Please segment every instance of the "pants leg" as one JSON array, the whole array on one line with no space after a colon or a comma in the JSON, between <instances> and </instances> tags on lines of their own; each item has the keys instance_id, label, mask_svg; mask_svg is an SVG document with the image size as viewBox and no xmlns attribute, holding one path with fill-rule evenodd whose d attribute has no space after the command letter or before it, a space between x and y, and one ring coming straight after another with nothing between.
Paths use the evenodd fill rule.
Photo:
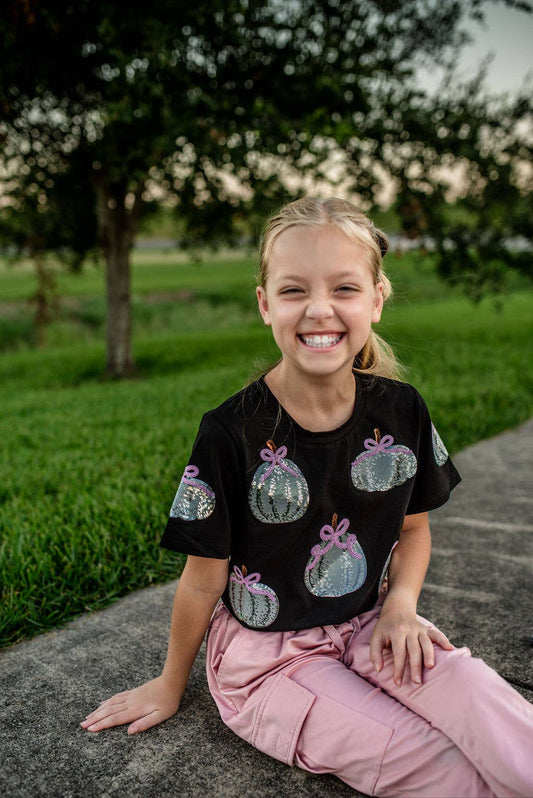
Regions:
<instances>
[{"instance_id":1,"label":"pants leg","mask_svg":"<svg viewBox=\"0 0 533 798\"><path fill-rule=\"evenodd\" d=\"M435 645L435 667L424 671L422 686L417 686L410 682L408 673L399 689L394 683L392 676L392 654L387 654L383 671L376 675L369 659L370 638L379 614L379 607L353 621L361 628L355 631L347 645L343 658L349 668L386 693L413 713L426 719L434 729L439 729L465 755L498 798L533 796L533 707L492 669L479 659L471 657L467 648L446 651ZM377 789L382 790L387 782L387 768L385 764Z\"/></svg>"},{"instance_id":2,"label":"pants leg","mask_svg":"<svg viewBox=\"0 0 533 798\"><path fill-rule=\"evenodd\" d=\"M314 773L333 773L351 786L370 795L410 798L488 798L495 795L472 764L447 736L401 704L348 669L341 661L325 658L302 665L292 673L291 679L314 694L315 700L304 722L295 751L295 764Z\"/></svg>"},{"instance_id":3,"label":"pants leg","mask_svg":"<svg viewBox=\"0 0 533 798\"><path fill-rule=\"evenodd\" d=\"M494 794L477 770L448 736L375 686L346 667L343 658L354 653L354 641L361 630L352 623L290 633L257 632L245 629L223 607L216 615L208 640L207 674L210 688L224 721L240 736L262 751L284 762L318 773L332 772L355 788L370 795L403 796L410 798L490 796Z\"/></svg>"}]
</instances>

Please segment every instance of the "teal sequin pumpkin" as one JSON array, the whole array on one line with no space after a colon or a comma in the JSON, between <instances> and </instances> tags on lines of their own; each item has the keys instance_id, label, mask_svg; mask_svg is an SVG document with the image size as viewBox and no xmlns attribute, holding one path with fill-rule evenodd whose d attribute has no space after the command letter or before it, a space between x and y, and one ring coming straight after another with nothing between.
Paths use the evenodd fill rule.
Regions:
<instances>
[{"instance_id":1,"label":"teal sequin pumpkin","mask_svg":"<svg viewBox=\"0 0 533 798\"><path fill-rule=\"evenodd\" d=\"M353 462L351 468L352 482L356 488L367 492L386 491L404 483L416 473L417 467L416 457L410 449L401 445L394 445L394 438L390 435L385 435L382 439L379 429L374 429L375 439L367 438L364 442L365 451L360 454Z\"/></svg>"},{"instance_id":2,"label":"teal sequin pumpkin","mask_svg":"<svg viewBox=\"0 0 533 798\"><path fill-rule=\"evenodd\" d=\"M355 535L348 532L350 522L346 517L337 525L337 515L334 514L331 525L324 525L320 531L321 542L311 548L311 555L305 570L304 581L307 588L313 595L326 598L339 597L358 590L365 582L367 574L367 565L364 552Z\"/></svg>"},{"instance_id":3,"label":"teal sequin pumpkin","mask_svg":"<svg viewBox=\"0 0 533 798\"><path fill-rule=\"evenodd\" d=\"M170 513L170 518L179 518L183 520L202 520L208 518L215 508L215 494L209 485L203 481L198 479L199 470L196 466L190 465L186 467L171 508Z\"/></svg>"},{"instance_id":4,"label":"teal sequin pumpkin","mask_svg":"<svg viewBox=\"0 0 533 798\"><path fill-rule=\"evenodd\" d=\"M442 466L444 465L449 456L445 446L439 434L433 424L431 424L432 434L432 444L434 456L437 465Z\"/></svg>"},{"instance_id":5,"label":"teal sequin pumpkin","mask_svg":"<svg viewBox=\"0 0 533 798\"><path fill-rule=\"evenodd\" d=\"M266 462L256 470L251 483L249 493L249 505L252 513L256 519L265 523L287 523L297 520L303 516L307 509L309 502L309 492L307 483L301 471L295 463L286 458L287 450L285 446L276 449L274 442L269 440L266 448L262 449L260 453L261 459Z\"/></svg>"},{"instance_id":6,"label":"teal sequin pumpkin","mask_svg":"<svg viewBox=\"0 0 533 798\"><path fill-rule=\"evenodd\" d=\"M252 628L263 628L273 624L279 612L279 600L274 590L268 586L260 582L260 573L248 574L244 564L242 570L235 566L229 580L229 588L228 588L230 603L237 618Z\"/></svg>"}]
</instances>

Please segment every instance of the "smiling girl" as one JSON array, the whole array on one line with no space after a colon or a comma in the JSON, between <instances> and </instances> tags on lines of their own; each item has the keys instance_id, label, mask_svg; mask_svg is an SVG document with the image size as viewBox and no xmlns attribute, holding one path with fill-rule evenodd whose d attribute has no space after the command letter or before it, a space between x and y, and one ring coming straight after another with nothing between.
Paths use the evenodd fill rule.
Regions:
<instances>
[{"instance_id":1,"label":"smiling girl","mask_svg":"<svg viewBox=\"0 0 533 798\"><path fill-rule=\"evenodd\" d=\"M278 759L316 773L333 773L361 792L379 796L523 796L533 794L533 776L529 766L533 708L501 678L466 649L453 648L443 633L415 613L430 554L429 511L443 504L460 479L416 389L398 380L392 350L373 332L391 288L381 262L387 250L386 239L357 207L341 199L307 199L287 205L268 222L263 239L258 297L260 315L271 328L282 358L267 373L205 416L173 503L161 545L189 555L175 597L167 659L162 674L147 684L108 699L81 724L91 732L126 723L131 734L145 730L176 713L195 657L208 625L207 672L210 689L224 722L252 745Z\"/></svg>"}]
</instances>

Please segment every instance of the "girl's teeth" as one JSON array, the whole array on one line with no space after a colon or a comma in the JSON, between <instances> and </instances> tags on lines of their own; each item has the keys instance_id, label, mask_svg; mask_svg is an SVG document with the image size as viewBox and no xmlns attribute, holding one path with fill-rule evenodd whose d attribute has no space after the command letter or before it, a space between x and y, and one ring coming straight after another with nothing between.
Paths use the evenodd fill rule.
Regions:
<instances>
[{"instance_id":1,"label":"girl's teeth","mask_svg":"<svg viewBox=\"0 0 533 798\"><path fill-rule=\"evenodd\" d=\"M343 335L320 335L306 336L302 335L301 337L304 342L307 346L316 347L326 347L331 346L339 342L342 336Z\"/></svg>"}]
</instances>

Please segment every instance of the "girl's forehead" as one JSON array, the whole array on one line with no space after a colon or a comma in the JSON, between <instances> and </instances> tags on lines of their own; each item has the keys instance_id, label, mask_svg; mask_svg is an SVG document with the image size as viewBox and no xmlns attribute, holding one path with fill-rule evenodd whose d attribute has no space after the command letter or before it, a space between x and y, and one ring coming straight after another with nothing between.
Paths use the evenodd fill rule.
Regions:
<instances>
[{"instance_id":1,"label":"girl's forehead","mask_svg":"<svg viewBox=\"0 0 533 798\"><path fill-rule=\"evenodd\" d=\"M289 228L280 234L273 243L268 260L268 270L271 274L275 272L283 272L287 269L294 270L317 268L323 270L348 271L352 269L368 268L370 264L370 251L360 243L350 238L335 225L327 225L305 226L301 225Z\"/></svg>"}]
</instances>

